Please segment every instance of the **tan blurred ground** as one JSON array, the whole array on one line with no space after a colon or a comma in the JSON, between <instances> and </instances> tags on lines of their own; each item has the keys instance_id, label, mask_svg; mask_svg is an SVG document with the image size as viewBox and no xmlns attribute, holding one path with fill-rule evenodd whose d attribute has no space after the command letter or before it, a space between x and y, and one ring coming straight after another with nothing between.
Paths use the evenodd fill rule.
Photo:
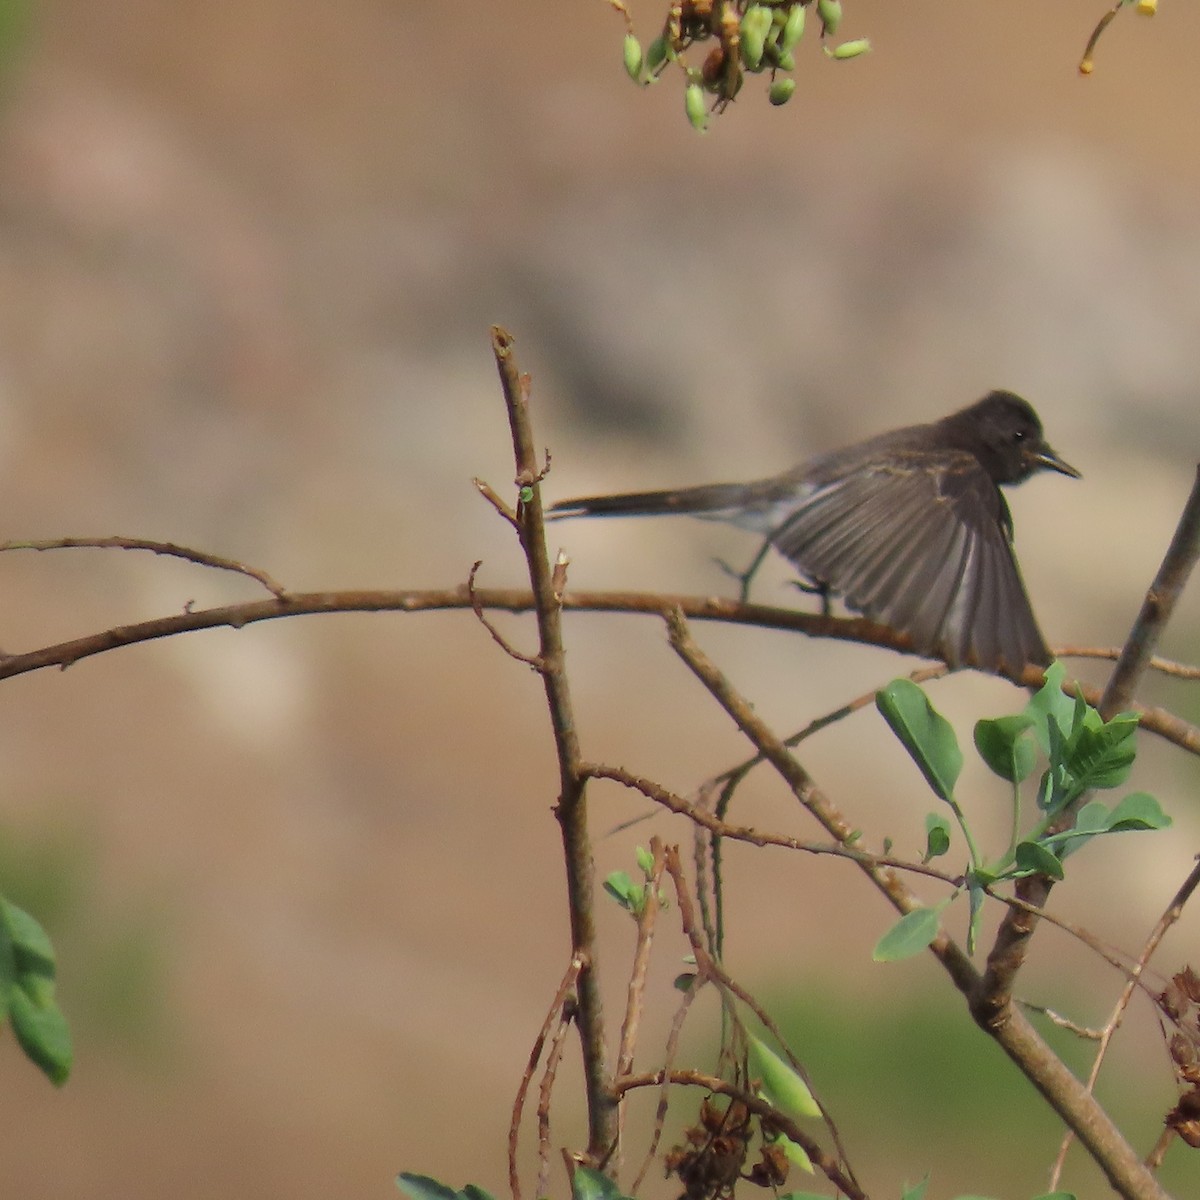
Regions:
<instances>
[{"instance_id":1,"label":"tan blurred ground","mask_svg":"<svg viewBox=\"0 0 1200 1200\"><path fill-rule=\"evenodd\" d=\"M485 584L519 582L516 548L469 482L512 478L487 326L505 323L534 378L539 434L554 450L551 495L761 474L885 426L936 416L996 385L1027 394L1084 482L1038 479L1012 500L1025 575L1051 642L1119 643L1167 540L1200 453L1194 392L1200 372L1200 91L1193 78L1200 14L1183 4L1113 23L1089 81L1074 66L1102 5L848 2L847 35L874 39L868 59L829 65L808 45L798 97L780 112L749 94L702 139L688 131L675 85L638 93L620 72L620 22L602 0L489 3L46 0L6 96L0 175L0 538L126 533L185 542L260 565L292 588L453 586L479 558ZM81 1039L74 1080L55 1093L5 1044L0 1194L25 1200L388 1197L401 1168L503 1190L507 1108L567 954L551 755L537 681L463 615L314 618L139 647L0 687L0 813L14 845L64 836L96 873L83 927L63 936L63 1000ZM687 790L743 749L670 655L654 622L582 616L568 630L584 752ZM920 988L931 967L871 968L868 951L889 917L842 868L732 850L735 963L747 984L768 989L840 972L865 994ZM250 586L159 559L78 552L0 558L1 647L17 651L121 623L255 594ZM900 666L874 651L707 629L703 641L768 718L788 730L885 679ZM749 553L736 533L655 523L560 527L575 585L722 589L709 555ZM814 745L805 762L866 828L913 840L927 801L897 751L876 741L869 713ZM1187 870L1192 836L1100 855L1064 909L1133 945ZM147 930L167 988L148 1049L95 1013L96 943L125 926ZM963 679L939 687L938 701L962 720L1019 703L1006 685ZM867 1119L855 1144L882 1195L930 1165L928 1145L873 1158ZM1188 829L1190 767L1153 755L1144 778ZM745 820L802 830L788 802L764 780L746 801ZM645 829L599 844L600 870L623 866ZM600 828L641 810L626 795L597 790ZM606 911L604 951L620 968L629 931ZM1196 656L1192 602L1165 649ZM1052 952L1029 986L1068 987ZM762 597L790 601L778 571ZM631 4L647 37L654 9Z\"/></svg>"}]
</instances>

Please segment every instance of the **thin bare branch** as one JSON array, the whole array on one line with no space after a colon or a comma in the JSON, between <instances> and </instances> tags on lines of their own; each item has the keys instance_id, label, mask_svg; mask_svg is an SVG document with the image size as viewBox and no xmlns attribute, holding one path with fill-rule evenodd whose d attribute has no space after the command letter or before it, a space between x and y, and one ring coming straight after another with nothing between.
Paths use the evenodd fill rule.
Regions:
<instances>
[{"instance_id":1,"label":"thin bare branch","mask_svg":"<svg viewBox=\"0 0 1200 1200\"><path fill-rule=\"evenodd\" d=\"M577 954L571 960L536 1038L514 1102L508 1136L508 1164L510 1189L514 1200L522 1200L517 1163L520 1123L529 1089L547 1039L555 1027L568 1022L568 1000L583 965L583 958Z\"/></svg>"},{"instance_id":2,"label":"thin bare branch","mask_svg":"<svg viewBox=\"0 0 1200 1200\"><path fill-rule=\"evenodd\" d=\"M427 612L472 608L472 598L464 585L452 589L288 592L270 599L197 610L189 607L179 614L132 623L29 651L0 655L0 680L48 668L65 669L86 658L133 645L185 633L218 628L240 629L259 622L300 616L360 612ZM562 598L561 609L576 612L641 614L661 618L674 609L689 619L804 633L808 636L858 642L908 653L892 632L857 618L836 618L703 597L621 592L569 592ZM1200 755L1200 729L1160 707L1127 706L1139 716L1139 727L1195 755ZM534 609L533 595L528 589L476 589L475 600L483 609L523 614ZM1078 686L1088 704L1097 704L1099 690L1067 680L1063 687L1073 692ZM1037 687L1045 681L1040 669L1029 667L1022 676L1022 686ZM945 667L931 667L934 676L944 673Z\"/></svg>"},{"instance_id":3,"label":"thin bare branch","mask_svg":"<svg viewBox=\"0 0 1200 1200\"><path fill-rule=\"evenodd\" d=\"M1200 555L1200 466L1193 487L1159 571L1149 589L1098 706L1101 715L1108 719L1126 708L1132 702L1139 683Z\"/></svg>"},{"instance_id":4,"label":"thin bare branch","mask_svg":"<svg viewBox=\"0 0 1200 1200\"><path fill-rule=\"evenodd\" d=\"M538 663L545 691L559 767L559 797L555 809L563 844L572 945L582 962L577 985L579 1027L588 1111L588 1157L594 1162L606 1162L613 1152L618 1133L616 1102L610 1087L596 949L594 868L586 808L586 777L580 770L581 753L565 666L560 600L555 596L555 579L547 551L540 482L551 467L547 451L543 467L538 465L529 407L529 379L517 370L512 336L496 325L492 330L492 345L505 399L513 445L518 493L516 520L532 588L539 640Z\"/></svg>"},{"instance_id":5,"label":"thin bare branch","mask_svg":"<svg viewBox=\"0 0 1200 1200\"><path fill-rule=\"evenodd\" d=\"M134 537L113 536L92 538L73 537L45 540L16 540L0 543L0 551L29 550L43 551L80 548L148 551L156 555L179 558L205 567L237 573L253 579L278 598L286 595L286 589L263 570L217 555L173 543Z\"/></svg>"},{"instance_id":6,"label":"thin bare branch","mask_svg":"<svg viewBox=\"0 0 1200 1200\"><path fill-rule=\"evenodd\" d=\"M483 562L478 559L472 566L468 575L467 588L474 614L490 635L495 643L509 656L540 672L543 666L539 658L516 650L504 637L487 617L479 600L475 584L476 575Z\"/></svg>"},{"instance_id":7,"label":"thin bare branch","mask_svg":"<svg viewBox=\"0 0 1200 1200\"><path fill-rule=\"evenodd\" d=\"M634 775L621 768L585 762L582 766L583 771L592 778L610 780L636 791L672 812L684 816L715 835L757 846L770 845L812 854L841 857L860 864L865 863L874 867L900 870L932 878L953 888L962 885L962 875L953 875L926 864L871 852L847 843L814 842L788 835L727 823L710 812L675 794L651 780Z\"/></svg>"},{"instance_id":8,"label":"thin bare branch","mask_svg":"<svg viewBox=\"0 0 1200 1200\"><path fill-rule=\"evenodd\" d=\"M1178 922L1186 904L1200 884L1200 861L1196 861L1187 877L1163 912L1147 939L1130 972L1129 978L1100 1034L1100 1043L1087 1080L1089 1092L1094 1089L1111 1041L1120 1025L1129 1003L1152 957L1171 926ZM1066 1156L1073 1139L1069 1129L1064 1136L1051 1173L1051 1190L1055 1189L1065 1163Z\"/></svg>"},{"instance_id":9,"label":"thin bare branch","mask_svg":"<svg viewBox=\"0 0 1200 1200\"><path fill-rule=\"evenodd\" d=\"M500 497L489 484L477 477L471 481L483 497L495 510L504 519L515 529L519 529L516 512L506 503Z\"/></svg>"}]
</instances>

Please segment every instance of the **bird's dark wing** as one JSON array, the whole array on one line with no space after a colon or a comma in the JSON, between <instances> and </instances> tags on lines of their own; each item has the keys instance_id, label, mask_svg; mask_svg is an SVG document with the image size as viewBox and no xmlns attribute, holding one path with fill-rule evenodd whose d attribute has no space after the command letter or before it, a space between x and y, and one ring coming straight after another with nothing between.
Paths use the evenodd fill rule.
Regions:
<instances>
[{"instance_id":1,"label":"bird's dark wing","mask_svg":"<svg viewBox=\"0 0 1200 1200\"><path fill-rule=\"evenodd\" d=\"M968 664L1016 675L1026 663L1045 665L1051 659L1031 609L1010 544L1011 523L1003 496L973 456L909 452L897 461L878 461L816 483L793 511L770 533L773 545L807 575L841 594L847 606L910 637L916 650L954 666Z\"/></svg>"}]
</instances>

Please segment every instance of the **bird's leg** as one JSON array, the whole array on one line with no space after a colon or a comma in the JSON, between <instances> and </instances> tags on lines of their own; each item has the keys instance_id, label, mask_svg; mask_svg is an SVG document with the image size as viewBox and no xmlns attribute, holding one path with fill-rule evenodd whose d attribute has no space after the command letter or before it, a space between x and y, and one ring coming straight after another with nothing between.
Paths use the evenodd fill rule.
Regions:
<instances>
[{"instance_id":1,"label":"bird's leg","mask_svg":"<svg viewBox=\"0 0 1200 1200\"><path fill-rule=\"evenodd\" d=\"M748 601L751 581L773 544L768 536L763 542L752 561L744 571L738 572L722 559L718 558L714 560L721 570L739 583L739 601L744 604Z\"/></svg>"},{"instance_id":2,"label":"bird's leg","mask_svg":"<svg viewBox=\"0 0 1200 1200\"><path fill-rule=\"evenodd\" d=\"M828 584L821 580L810 576L807 582L798 579L791 582L794 586L804 594L820 596L821 606L821 615L828 618L832 613L832 605L833 593Z\"/></svg>"}]
</instances>

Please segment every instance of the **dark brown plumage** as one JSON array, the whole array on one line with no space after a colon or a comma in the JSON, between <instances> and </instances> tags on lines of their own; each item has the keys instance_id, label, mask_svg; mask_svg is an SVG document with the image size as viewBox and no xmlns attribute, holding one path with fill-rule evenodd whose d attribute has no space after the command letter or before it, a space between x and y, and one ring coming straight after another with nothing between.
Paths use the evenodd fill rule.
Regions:
<instances>
[{"instance_id":1,"label":"dark brown plumage","mask_svg":"<svg viewBox=\"0 0 1200 1200\"><path fill-rule=\"evenodd\" d=\"M1046 665L1051 657L1034 617L1012 549L1013 521L999 486L1020 483L1041 468L1078 478L1080 474L1050 449L1032 406L1012 392L993 391L976 403L936 422L896 430L808 461L780 475L751 483L717 484L678 490L580 498L553 505L552 517L683 514L730 523L757 532L821 588L840 595L848 607L909 637L916 651L954 666L973 665L988 671L1017 675L1026 664Z\"/></svg>"}]
</instances>

